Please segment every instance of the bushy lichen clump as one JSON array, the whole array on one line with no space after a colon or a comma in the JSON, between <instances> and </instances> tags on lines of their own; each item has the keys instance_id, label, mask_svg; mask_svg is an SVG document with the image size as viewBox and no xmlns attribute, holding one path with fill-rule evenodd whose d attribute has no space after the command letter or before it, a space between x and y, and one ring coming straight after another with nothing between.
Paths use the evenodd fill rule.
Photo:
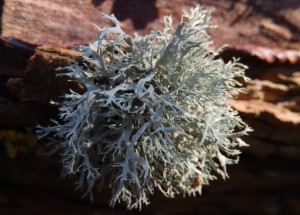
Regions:
<instances>
[{"instance_id":1,"label":"bushy lichen clump","mask_svg":"<svg viewBox=\"0 0 300 215\"><path fill-rule=\"evenodd\" d=\"M70 72L62 74L84 85L87 90L82 94L71 91L65 97L65 101L60 104L60 120L50 127L38 127L40 137L53 133L56 138L60 140L60 147L62 155L62 164L66 174L79 174L78 186L83 187L86 181L90 192L94 185L103 185L104 180L109 181L112 192L111 205L114 206L116 202L125 202L129 208L141 207L142 203L148 203L147 196L157 189L167 196L172 197L176 194L193 194L201 191L201 186L216 178L213 173L219 173L223 178L227 178L226 165L237 162L240 151L236 148L246 144L239 138L250 130L227 103L232 91L236 91L239 84L234 77L244 77L244 66L235 61L227 63L218 58L217 51L210 47L208 33L210 13L197 6L183 16L181 23L174 30L171 17L164 17L165 28L163 32L153 32L144 37L138 36L134 38L124 33L114 15L104 15L115 25L100 31L97 41L87 46L78 47L83 53L84 64L76 62L65 68Z\"/></svg>"}]
</instances>

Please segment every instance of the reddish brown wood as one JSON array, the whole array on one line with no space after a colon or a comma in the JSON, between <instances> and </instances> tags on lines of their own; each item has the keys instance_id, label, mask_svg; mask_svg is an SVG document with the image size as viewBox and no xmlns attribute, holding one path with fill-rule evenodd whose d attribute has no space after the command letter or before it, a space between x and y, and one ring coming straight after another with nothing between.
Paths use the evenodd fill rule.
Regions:
<instances>
[{"instance_id":1,"label":"reddish brown wood","mask_svg":"<svg viewBox=\"0 0 300 215\"><path fill-rule=\"evenodd\" d=\"M143 1L135 0L128 0L124 3L117 1L108 0L104 1L79 0L54 0L6 0L4 5L2 23L2 35L5 37L13 37L25 41L29 43L38 45L47 44L54 44L62 46L69 46L82 43L88 43L96 38L98 30L93 24L104 27L109 24L101 17L101 13L109 14L114 13L123 23L124 30L132 34L135 29L141 33L145 33L154 30L162 29L162 25L159 21L163 16L172 14L177 22L181 14L182 0L167 1L159 0L158 1L152 0Z\"/></svg>"},{"instance_id":2,"label":"reddish brown wood","mask_svg":"<svg viewBox=\"0 0 300 215\"><path fill-rule=\"evenodd\" d=\"M244 148L240 163L229 168L230 179L225 181L219 180L208 186L204 186L203 196L169 199L156 192L150 199L151 204L143 208L142 214L300 214L300 177L299 173L300 159L300 143L299 139L300 123L300 94L299 31L300 27L299 14L300 2L296 0L283 1L265 0L203 0L199 1L129 0L106 0L6 0L3 8L2 31L0 41L0 131L4 132L11 128L23 132L33 131L37 123L47 124L51 117L55 117L57 108L48 104L49 99L57 99L71 87L81 91L80 86L55 78L55 68L70 64L72 57L79 57L80 53L57 46L43 44L57 44L64 47L79 43L87 43L94 39L98 31L91 25L94 23L102 27L106 25L100 17L98 12L113 13L121 19L125 30L131 34L135 31L142 33L160 29L163 25L158 21L164 14L174 14L175 22L179 19L182 8L186 8L199 2L204 6L213 10L213 20L220 27L211 32L216 45L230 43L229 47L222 52L222 57L228 61L232 56L241 57L243 62L249 66L247 73L253 80L246 85L245 94L235 95L239 100L232 106L238 110L254 131L250 136L245 138L250 147ZM59 156L50 156L38 155L46 142L41 142L36 152L19 154L15 159L10 159L5 152L5 143L0 139L0 215L23 214L85 214L89 215L102 214L129 214L122 205L114 209L109 209L107 202L110 192L106 190L99 194L95 194L95 203L91 204L87 199L80 199L82 192L73 190L74 177L63 180L59 178L60 172ZM36 48L28 44L44 45Z\"/></svg>"},{"instance_id":3,"label":"reddish brown wood","mask_svg":"<svg viewBox=\"0 0 300 215\"><path fill-rule=\"evenodd\" d=\"M101 18L100 13L115 14L117 18L121 20L124 28L130 35L136 32L143 34L147 33L152 30L160 30L163 26L160 20L165 15L172 15L175 20L174 25L178 22L182 13L182 9L186 9L200 2L201 5L211 10L213 15L212 21L219 27L210 32L213 37L216 45L230 44L235 45L252 44L258 46L287 48L292 49L299 49L300 43L300 22L299 18L300 8L300 4L298 0L282 1L262 0L204 0L200 1L190 0L186 1L180 0L167 1L163 0L128 0L124 1L116 0L71 0L67 1L61 0L6 0L3 7L2 30L2 36L7 37L12 37L29 43L38 45L47 44L54 44L62 46L69 46L80 43L88 43L96 38L97 30L93 24L103 27L109 24Z\"/></svg>"}]
</instances>

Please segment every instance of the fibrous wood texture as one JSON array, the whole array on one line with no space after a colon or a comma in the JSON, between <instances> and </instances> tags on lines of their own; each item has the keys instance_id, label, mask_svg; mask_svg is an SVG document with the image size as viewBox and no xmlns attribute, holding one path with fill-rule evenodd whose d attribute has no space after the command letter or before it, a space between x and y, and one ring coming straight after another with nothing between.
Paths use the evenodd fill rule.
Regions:
<instances>
[{"instance_id":1,"label":"fibrous wood texture","mask_svg":"<svg viewBox=\"0 0 300 215\"><path fill-rule=\"evenodd\" d=\"M181 15L182 4L182 0L168 1L158 1L152 0L144 1L132 0L124 1L76 0L56 0L52 1L44 0L6 0L3 7L2 34L5 37L12 37L17 38L32 44L42 45L43 44L54 44L62 46L69 46L74 44L87 43L94 39L97 34L98 30L93 24L103 28L108 24L101 19L101 13L109 14L114 13L119 20L123 22L123 29L130 31L134 29L141 33L146 33L158 27L162 28L163 24L157 21L165 15L172 14L177 18Z\"/></svg>"},{"instance_id":2,"label":"fibrous wood texture","mask_svg":"<svg viewBox=\"0 0 300 215\"><path fill-rule=\"evenodd\" d=\"M222 59L227 60L234 56L240 57L242 62L249 66L247 73L253 80L245 85L245 94L236 95L239 101L231 103L255 131L246 140L250 146L244 149L239 165L229 168L230 179L226 181L218 181L204 188L202 197L168 199L156 194L151 198L151 204L143 209L144 214L290 214L300 214L300 176L299 172L300 158L300 21L300 2L296 0L283 1L263 0L205 0L199 1L129 0L125 1L119 0L75 0L66 1L60 0L7 0L3 2L2 12L0 51L0 136L16 130L18 137L0 139L1 156L0 161L0 214L116 214L128 214L122 207L112 210L108 209L106 193L96 194L94 206L87 200L80 200L81 192L73 192L72 179L63 180L59 179L60 168L56 156L49 157L36 154L40 146L36 145L28 150L21 150L17 147L28 144L28 139L24 138L24 134L33 135L33 129L36 123L47 123L50 117L55 116L56 108L48 104L49 99L57 99L71 87L81 90L79 86L62 79L55 79L55 68L69 64L72 58L80 56L78 52L69 49L72 44L88 43L96 37L97 30L92 23L102 27L108 24L103 22L99 13L114 13L122 22L124 29L132 34L136 32L144 34L152 30L159 30L163 27L159 20L163 15L172 14L176 22L180 19L181 11L199 3L212 10L212 19L219 27L210 32L216 45L230 44L221 51ZM6 152L16 149L17 156L13 159L9 158ZM24 143L18 141L22 138Z\"/></svg>"}]
</instances>

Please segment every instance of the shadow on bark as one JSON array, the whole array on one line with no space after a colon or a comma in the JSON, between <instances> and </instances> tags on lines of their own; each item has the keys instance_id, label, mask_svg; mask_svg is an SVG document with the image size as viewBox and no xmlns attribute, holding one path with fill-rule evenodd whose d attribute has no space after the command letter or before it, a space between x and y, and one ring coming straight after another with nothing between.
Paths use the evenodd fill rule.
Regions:
<instances>
[{"instance_id":1,"label":"shadow on bark","mask_svg":"<svg viewBox=\"0 0 300 215\"><path fill-rule=\"evenodd\" d=\"M132 20L135 29L142 29L146 27L148 23L149 23L157 18L158 18L158 9L156 6L156 0L126 0L128 1L120 0L116 0L113 5L112 12L116 16L118 20L122 21L128 19Z\"/></svg>"},{"instance_id":2,"label":"shadow on bark","mask_svg":"<svg viewBox=\"0 0 300 215\"><path fill-rule=\"evenodd\" d=\"M106 1L104 0L92 0L92 3L95 7L100 6Z\"/></svg>"}]
</instances>

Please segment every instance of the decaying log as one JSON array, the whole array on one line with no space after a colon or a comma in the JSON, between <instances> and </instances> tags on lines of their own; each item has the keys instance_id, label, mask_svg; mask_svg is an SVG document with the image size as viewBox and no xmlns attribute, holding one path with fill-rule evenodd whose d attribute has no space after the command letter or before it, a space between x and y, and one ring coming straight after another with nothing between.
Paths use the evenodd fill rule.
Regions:
<instances>
[{"instance_id":1,"label":"decaying log","mask_svg":"<svg viewBox=\"0 0 300 215\"><path fill-rule=\"evenodd\" d=\"M180 18L182 7L182 0L167 1L159 0L158 1L152 0L143 1L135 0L129 0L125 3L122 1L115 1L109 0L105 1L97 0L70 0L66 1L62 0L6 0L3 7L2 36L8 38L12 37L34 45L53 44L68 47L73 45L89 43L96 38L98 30L93 24L97 25L101 28L109 24L101 17L101 13L109 14L114 13L116 17L122 21L124 30L132 34L134 29L141 33L145 33L154 30L162 29L163 24L159 21L163 16L172 14L177 23Z\"/></svg>"},{"instance_id":2,"label":"decaying log","mask_svg":"<svg viewBox=\"0 0 300 215\"><path fill-rule=\"evenodd\" d=\"M163 25L160 20L165 15L172 15L174 19L174 24L178 23L183 9L188 9L189 7L199 3L204 7L212 10L212 22L216 24L219 28L211 30L211 34L214 39L216 45L221 45L226 44L235 45L252 44L258 46L273 48L281 48L298 49L300 44L300 22L298 16L300 12L300 4L298 0L291 0L287 2L281 1L263 0L204 0L198 1L190 0L186 1L180 0L169 1L159 0L127 0L126 2L118 0L71 0L67 1L61 0L5 0L3 6L2 29L2 36L9 38L15 38L34 45L53 44L68 47L75 44L84 43L88 43L96 38L97 32L97 28L93 24L103 27L108 24L101 18L100 13L115 14L118 19L122 21L123 28L132 35L136 32L144 34L153 30L157 31L162 29Z\"/></svg>"},{"instance_id":3,"label":"decaying log","mask_svg":"<svg viewBox=\"0 0 300 215\"><path fill-rule=\"evenodd\" d=\"M220 27L210 32L217 47L226 42L230 45L220 53L226 62L234 56L241 57L241 61L249 66L247 73L252 79L249 83L245 83L245 94L234 95L238 100L231 104L254 130L250 136L245 138L250 147L244 149L239 164L229 168L230 179L226 181L218 181L204 188L203 195L195 198L182 198L168 199L157 193L152 197L150 206L146 207L143 212L147 214L193 214L197 213L210 214L300 214L300 177L299 173L300 157L300 67L299 41L300 23L298 17L300 5L298 0L283 1L237 0L201 0L202 5L213 10L213 19ZM93 27L92 22L102 27L107 24L99 17L99 12L110 13L114 12L118 18L122 20L123 26L128 33L138 32L142 34L162 28L162 24L158 21L163 15L173 14L177 23L182 9L194 5L197 1L165 1L161 0L149 1L128 0L128 5L116 0L72 0L68 1L58 0L5 0L3 7L0 46L0 133L13 129L23 132L33 131L37 123L47 124L57 113L57 107L49 104L49 100L60 100L62 95L71 88L81 90L80 86L63 78L56 78L56 68L70 64L73 58L78 58L81 53L70 49L71 44L88 43L97 36L97 29ZM128 214L122 207L110 211L107 205L107 197L110 193L95 194L95 202L93 206L87 199L80 200L82 193L73 189L73 179L59 180L60 167L57 156L48 157L35 154L20 154L14 159L7 158L3 149L0 158L0 214L32 214L36 213L51 214ZM0 139L0 149L4 148Z\"/></svg>"}]
</instances>

